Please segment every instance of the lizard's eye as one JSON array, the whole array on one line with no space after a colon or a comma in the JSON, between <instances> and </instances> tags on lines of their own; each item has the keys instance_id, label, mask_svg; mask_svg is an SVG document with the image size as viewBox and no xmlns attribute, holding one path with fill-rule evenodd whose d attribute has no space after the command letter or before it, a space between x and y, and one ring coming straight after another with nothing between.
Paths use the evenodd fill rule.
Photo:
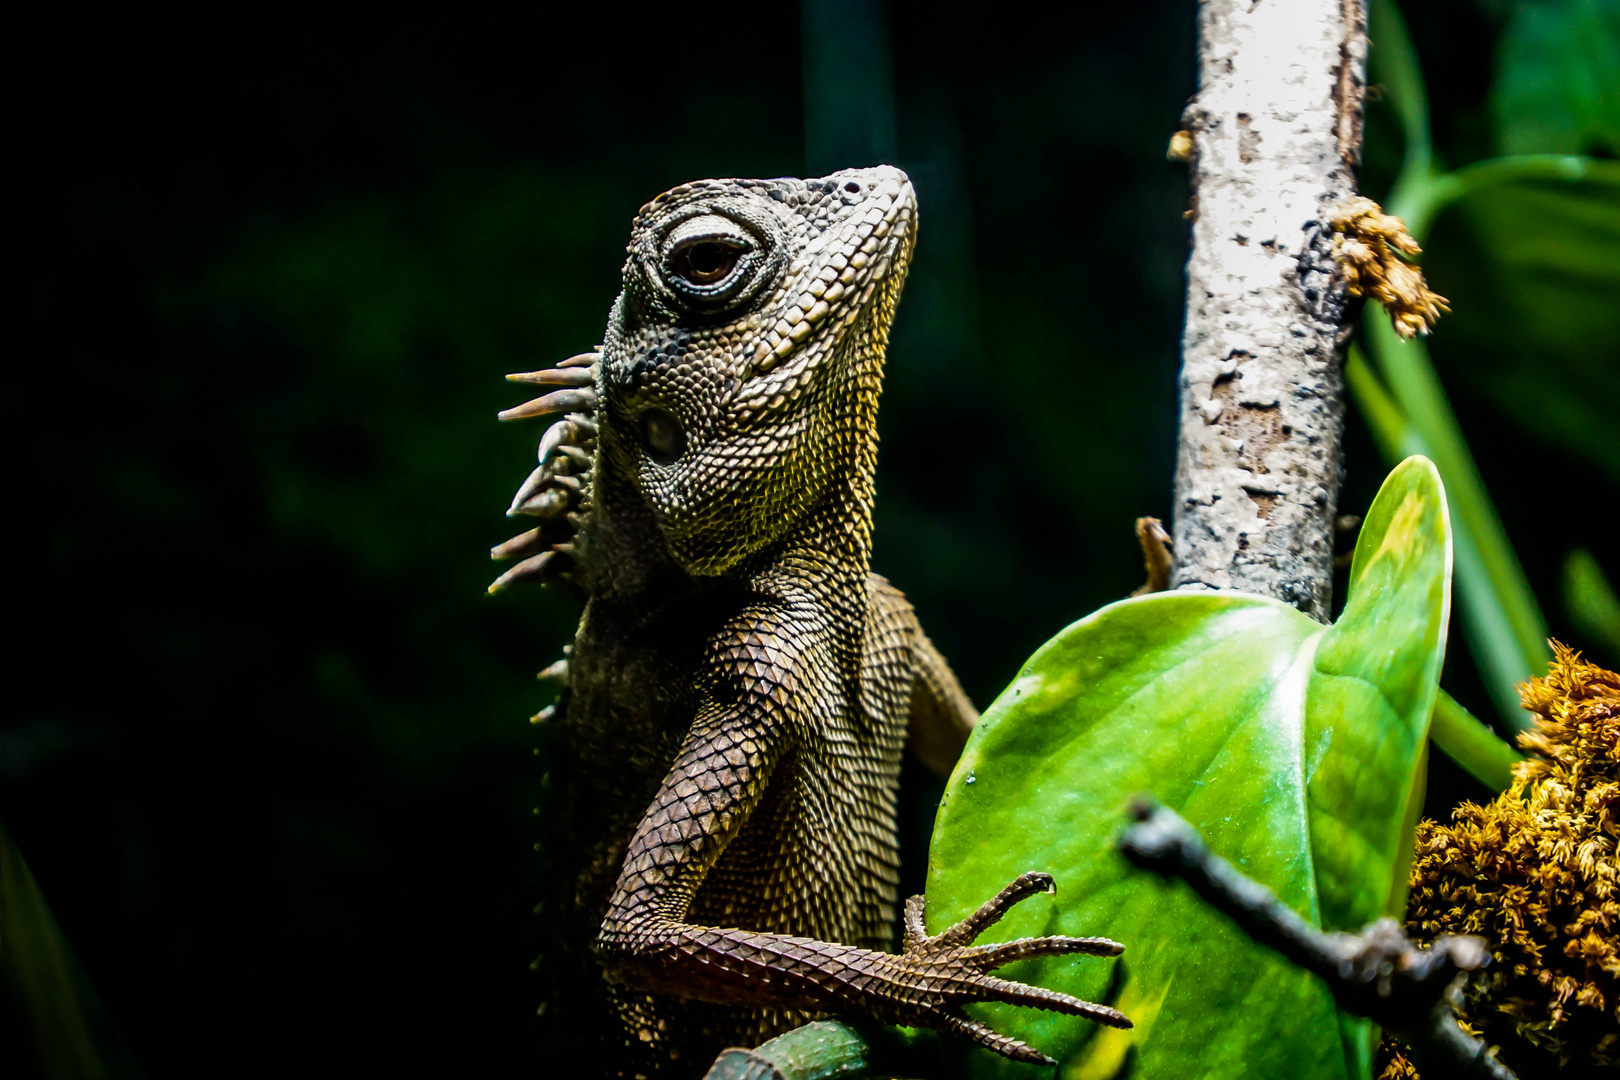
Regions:
<instances>
[{"instance_id":1,"label":"lizard's eye","mask_svg":"<svg viewBox=\"0 0 1620 1080\"><path fill-rule=\"evenodd\" d=\"M661 409L649 409L642 413L639 422L640 440L649 455L660 464L671 464L684 452L686 444L685 433L678 420L670 413Z\"/></svg>"},{"instance_id":2,"label":"lizard's eye","mask_svg":"<svg viewBox=\"0 0 1620 1080\"><path fill-rule=\"evenodd\" d=\"M725 216L709 213L682 220L662 239L659 272L663 282L682 303L701 311L714 311L747 299L765 284L766 266L777 260L770 244L761 241L754 232Z\"/></svg>"},{"instance_id":3,"label":"lizard's eye","mask_svg":"<svg viewBox=\"0 0 1620 1080\"><path fill-rule=\"evenodd\" d=\"M744 250L740 244L717 239L704 239L684 246L676 252L674 263L676 272L693 285L704 286L723 280L734 270Z\"/></svg>"}]
</instances>

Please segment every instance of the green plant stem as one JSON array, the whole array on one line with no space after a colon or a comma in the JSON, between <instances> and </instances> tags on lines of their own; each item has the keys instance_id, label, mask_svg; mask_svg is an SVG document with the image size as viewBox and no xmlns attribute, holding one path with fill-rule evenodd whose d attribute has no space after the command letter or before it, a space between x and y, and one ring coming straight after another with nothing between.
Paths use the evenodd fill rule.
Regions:
<instances>
[{"instance_id":1,"label":"green plant stem","mask_svg":"<svg viewBox=\"0 0 1620 1080\"><path fill-rule=\"evenodd\" d=\"M1369 57L1379 84L1383 86L1387 98L1400 120L1405 141L1405 157L1401 176L1431 174L1431 143L1426 91L1417 56L1399 10L1391 0L1374 0L1369 11L1368 37L1371 48Z\"/></svg>"},{"instance_id":2,"label":"green plant stem","mask_svg":"<svg viewBox=\"0 0 1620 1080\"><path fill-rule=\"evenodd\" d=\"M1500 157L1473 163L1442 175L1428 175L1420 182L1417 174L1413 175L1404 190L1398 185L1390 200L1388 211L1403 220L1412 236L1422 243L1439 212L1449 205L1478 191L1502 183L1542 180L1568 182L1578 182L1590 179L1620 182L1620 163L1573 155L1538 154Z\"/></svg>"},{"instance_id":3,"label":"green plant stem","mask_svg":"<svg viewBox=\"0 0 1620 1080\"><path fill-rule=\"evenodd\" d=\"M1471 775L1495 791L1505 790L1512 781L1512 766L1524 759L1485 724L1443 690L1438 695L1431 719L1430 738L1444 753Z\"/></svg>"},{"instance_id":4,"label":"green plant stem","mask_svg":"<svg viewBox=\"0 0 1620 1080\"><path fill-rule=\"evenodd\" d=\"M1346 382L1359 408L1367 421L1372 435L1388 463L1395 463L1415 454L1429 456L1428 447L1407 421L1400 407L1372 370L1359 345L1352 343L1349 349L1345 369Z\"/></svg>"},{"instance_id":5,"label":"green plant stem","mask_svg":"<svg viewBox=\"0 0 1620 1080\"><path fill-rule=\"evenodd\" d=\"M1565 607L1577 629L1607 651L1610 664L1620 661L1620 601L1595 557L1586 549L1578 549L1570 553L1565 563L1563 583Z\"/></svg>"}]
</instances>

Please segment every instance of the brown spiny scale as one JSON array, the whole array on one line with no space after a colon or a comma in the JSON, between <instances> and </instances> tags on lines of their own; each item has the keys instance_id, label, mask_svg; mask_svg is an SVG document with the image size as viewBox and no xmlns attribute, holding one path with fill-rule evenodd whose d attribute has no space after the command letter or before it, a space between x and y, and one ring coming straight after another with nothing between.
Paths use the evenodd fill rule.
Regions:
<instances>
[{"instance_id":1,"label":"brown spiny scale","mask_svg":"<svg viewBox=\"0 0 1620 1080\"><path fill-rule=\"evenodd\" d=\"M511 373L504 376L508 381L574 388L591 386L594 381L594 375L590 368L559 367L521 373Z\"/></svg>"},{"instance_id":2,"label":"brown spiny scale","mask_svg":"<svg viewBox=\"0 0 1620 1080\"><path fill-rule=\"evenodd\" d=\"M555 549L542 552L519 563L502 574L488 587L488 591L493 594L520 582L542 579L561 557Z\"/></svg>"},{"instance_id":3,"label":"brown spiny scale","mask_svg":"<svg viewBox=\"0 0 1620 1080\"><path fill-rule=\"evenodd\" d=\"M528 499L523 504L510 508L507 513L508 517L520 515L545 518L562 516L569 507L569 493L560 487L541 491Z\"/></svg>"},{"instance_id":4,"label":"brown spiny scale","mask_svg":"<svg viewBox=\"0 0 1620 1080\"><path fill-rule=\"evenodd\" d=\"M542 529L536 528L512 538L491 549L491 560L502 561L513 558L526 557L539 551L544 545Z\"/></svg>"},{"instance_id":5,"label":"brown spiny scale","mask_svg":"<svg viewBox=\"0 0 1620 1080\"><path fill-rule=\"evenodd\" d=\"M930 767L948 771L977 715L901 594L869 569L878 395L888 337L915 241L916 202L907 176L886 165L817 179L711 180L682 185L647 203L633 222L620 293L598 351L573 358L529 381L569 387L502 416L566 412L540 439L538 491L514 509L552 514L539 572L582 593L586 606L566 661L546 669L566 680L561 699L536 718L555 718L545 760L556 805L547 814L547 1001L543 1017L555 1042L586 1046L609 1076L701 1076L722 1047L755 1045L815 1017L841 1012L950 1031L1020 1061L1047 1062L1043 1053L965 1016L964 1004L1000 1000L1129 1026L1116 1010L993 976L1000 964L1043 955L1115 955L1121 946L1106 939L1051 937L975 945L976 936L1051 878L1027 873L965 921L929 936L920 897L907 909L904 951L892 951L900 883L895 800L907 732Z\"/></svg>"},{"instance_id":6,"label":"brown spiny scale","mask_svg":"<svg viewBox=\"0 0 1620 1080\"><path fill-rule=\"evenodd\" d=\"M579 490L577 479L567 484L558 484L559 479L575 467L571 460L552 462L537 468L527 477L514 496L507 516L522 512L520 509L544 489L551 486L562 486L572 493Z\"/></svg>"},{"instance_id":7,"label":"brown spiny scale","mask_svg":"<svg viewBox=\"0 0 1620 1080\"><path fill-rule=\"evenodd\" d=\"M584 427L570 418L566 418L553 424L543 435L537 451L538 462L542 467L548 464L554 454L564 452L565 447L583 450L583 445L594 436L594 432L587 432Z\"/></svg>"},{"instance_id":8,"label":"brown spiny scale","mask_svg":"<svg viewBox=\"0 0 1620 1080\"><path fill-rule=\"evenodd\" d=\"M499 412L497 417L503 421L523 419L562 412L569 412L594 409L596 405L596 396L593 390L586 388L571 388L559 390L510 409Z\"/></svg>"}]
</instances>

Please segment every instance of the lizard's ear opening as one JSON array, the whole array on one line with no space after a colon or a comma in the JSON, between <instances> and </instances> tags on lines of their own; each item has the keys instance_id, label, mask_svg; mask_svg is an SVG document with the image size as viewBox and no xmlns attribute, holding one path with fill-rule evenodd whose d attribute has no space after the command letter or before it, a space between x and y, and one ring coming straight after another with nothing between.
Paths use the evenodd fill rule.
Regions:
<instances>
[{"instance_id":1,"label":"lizard's ear opening","mask_svg":"<svg viewBox=\"0 0 1620 1080\"><path fill-rule=\"evenodd\" d=\"M641 445L657 464L668 465L678 459L686 448L686 435L678 419L667 411L655 408L647 410L640 415L638 427Z\"/></svg>"}]
</instances>

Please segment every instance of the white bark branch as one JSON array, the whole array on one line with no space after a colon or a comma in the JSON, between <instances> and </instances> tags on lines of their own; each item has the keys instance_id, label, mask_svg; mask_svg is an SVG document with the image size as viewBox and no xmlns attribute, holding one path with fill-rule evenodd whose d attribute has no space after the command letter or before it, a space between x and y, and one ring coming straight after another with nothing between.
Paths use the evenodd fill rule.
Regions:
<instances>
[{"instance_id":1,"label":"white bark branch","mask_svg":"<svg viewBox=\"0 0 1620 1080\"><path fill-rule=\"evenodd\" d=\"M1359 151L1365 44L1362 0L1205 0L1200 9L1200 89L1183 117L1193 139L1193 249L1189 260L1174 528L1174 588L1235 589L1272 596L1326 622L1331 602L1334 518L1342 464L1343 393L1340 361L1347 302L1330 254L1331 236L1322 225L1332 208L1354 193L1353 163Z\"/></svg>"}]
</instances>

